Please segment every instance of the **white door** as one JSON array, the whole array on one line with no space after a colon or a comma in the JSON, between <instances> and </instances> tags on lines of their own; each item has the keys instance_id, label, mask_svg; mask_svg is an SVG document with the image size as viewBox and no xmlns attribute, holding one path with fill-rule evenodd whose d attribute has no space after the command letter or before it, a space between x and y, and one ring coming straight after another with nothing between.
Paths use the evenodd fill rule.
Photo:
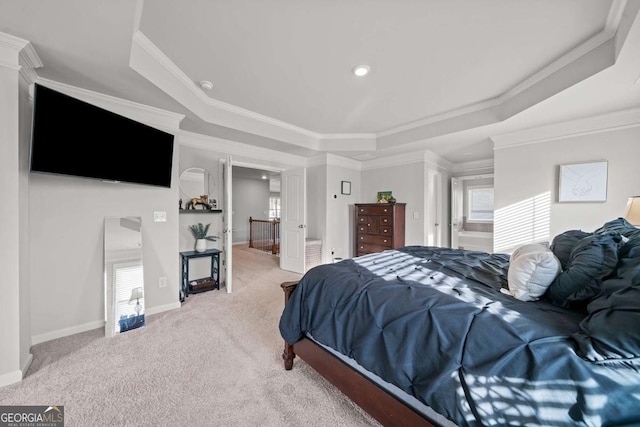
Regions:
<instances>
[{"instance_id":1,"label":"white door","mask_svg":"<svg viewBox=\"0 0 640 427\"><path fill-rule=\"evenodd\" d=\"M304 274L305 270L306 213L306 168L282 171L281 194L281 228L280 232L281 240L280 267L285 270L292 271L297 273Z\"/></svg>"},{"instance_id":2,"label":"white door","mask_svg":"<svg viewBox=\"0 0 640 427\"><path fill-rule=\"evenodd\" d=\"M232 161L231 156L227 156L226 160L224 160L223 173L224 195L223 218L223 228L222 245L224 264L223 275L227 293L232 293L232 233L233 231L232 216Z\"/></svg>"}]
</instances>

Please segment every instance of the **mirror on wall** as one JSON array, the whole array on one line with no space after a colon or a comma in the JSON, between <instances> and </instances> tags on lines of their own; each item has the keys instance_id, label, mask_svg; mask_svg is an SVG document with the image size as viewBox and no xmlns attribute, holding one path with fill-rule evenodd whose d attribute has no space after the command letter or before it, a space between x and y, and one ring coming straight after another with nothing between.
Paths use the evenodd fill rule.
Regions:
<instances>
[{"instance_id":1,"label":"mirror on wall","mask_svg":"<svg viewBox=\"0 0 640 427\"><path fill-rule=\"evenodd\" d=\"M144 282L142 252L142 240L141 217L105 217L104 236L105 320L105 335L109 337L124 332L144 326Z\"/></svg>"},{"instance_id":2,"label":"mirror on wall","mask_svg":"<svg viewBox=\"0 0 640 427\"><path fill-rule=\"evenodd\" d=\"M180 198L181 200L180 209L201 209L205 208L218 209L217 202L213 195L215 183L212 176L207 170L200 168L189 168L180 173ZM191 203L192 199L200 199L202 196L206 196L202 199L202 203L195 202Z\"/></svg>"}]
</instances>

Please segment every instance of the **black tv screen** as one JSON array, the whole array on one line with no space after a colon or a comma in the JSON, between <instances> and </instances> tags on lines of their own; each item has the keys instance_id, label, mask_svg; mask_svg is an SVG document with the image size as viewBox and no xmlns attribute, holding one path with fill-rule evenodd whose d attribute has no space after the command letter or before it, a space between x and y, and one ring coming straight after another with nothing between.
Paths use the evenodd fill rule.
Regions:
<instances>
[{"instance_id":1,"label":"black tv screen","mask_svg":"<svg viewBox=\"0 0 640 427\"><path fill-rule=\"evenodd\" d=\"M171 187L172 164L174 135L101 108L41 85L35 83L34 94L34 106L31 139L30 168L31 172L39 172L125 182L165 187Z\"/></svg>"}]
</instances>

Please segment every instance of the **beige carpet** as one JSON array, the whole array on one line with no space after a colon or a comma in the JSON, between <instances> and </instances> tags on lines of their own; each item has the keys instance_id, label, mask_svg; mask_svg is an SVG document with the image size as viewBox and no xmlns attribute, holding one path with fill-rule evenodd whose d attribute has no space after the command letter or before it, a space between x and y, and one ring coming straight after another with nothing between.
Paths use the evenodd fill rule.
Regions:
<instances>
[{"instance_id":1,"label":"beige carpet","mask_svg":"<svg viewBox=\"0 0 640 427\"><path fill-rule=\"evenodd\" d=\"M105 339L102 328L33 346L34 362L23 382L0 389L0 405L65 405L65 426L378 426L378 424L298 358L292 371L284 371L281 356L283 343L278 330L278 323L283 304L283 294L279 286L280 282L298 279L299 275L279 270L277 257L240 246L234 248L234 292L210 291L189 296L180 309L149 316L145 327Z\"/></svg>"}]
</instances>

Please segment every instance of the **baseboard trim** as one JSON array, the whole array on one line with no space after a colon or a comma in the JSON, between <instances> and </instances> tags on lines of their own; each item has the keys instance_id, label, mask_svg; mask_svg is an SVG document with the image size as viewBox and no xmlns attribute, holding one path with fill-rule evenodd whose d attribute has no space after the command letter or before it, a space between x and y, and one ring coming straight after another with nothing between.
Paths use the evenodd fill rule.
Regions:
<instances>
[{"instance_id":1,"label":"baseboard trim","mask_svg":"<svg viewBox=\"0 0 640 427\"><path fill-rule=\"evenodd\" d=\"M21 373L22 371L22 378L24 378L33 361L33 354L31 353L29 353L27 357L22 366Z\"/></svg>"},{"instance_id":2,"label":"baseboard trim","mask_svg":"<svg viewBox=\"0 0 640 427\"><path fill-rule=\"evenodd\" d=\"M179 308L181 308L181 304L179 301L175 301L177 302L172 303L145 309L145 314L148 315L152 315L171 310Z\"/></svg>"},{"instance_id":3,"label":"baseboard trim","mask_svg":"<svg viewBox=\"0 0 640 427\"><path fill-rule=\"evenodd\" d=\"M99 328L103 328L105 324L105 320L100 320L87 323L42 334L36 335L32 337L32 345L34 345L49 341L55 339L64 337L80 333Z\"/></svg>"},{"instance_id":4,"label":"baseboard trim","mask_svg":"<svg viewBox=\"0 0 640 427\"><path fill-rule=\"evenodd\" d=\"M105 324L105 320L101 320L92 322L84 324L49 332L33 336L31 346L52 340L100 328L104 328ZM173 303L145 309L145 315L151 315L179 308L181 307L181 303L177 301Z\"/></svg>"},{"instance_id":5,"label":"baseboard trim","mask_svg":"<svg viewBox=\"0 0 640 427\"><path fill-rule=\"evenodd\" d=\"M14 371L0 375L0 387L8 386L9 385L22 381L23 375L22 376L22 371L18 370Z\"/></svg>"}]
</instances>

